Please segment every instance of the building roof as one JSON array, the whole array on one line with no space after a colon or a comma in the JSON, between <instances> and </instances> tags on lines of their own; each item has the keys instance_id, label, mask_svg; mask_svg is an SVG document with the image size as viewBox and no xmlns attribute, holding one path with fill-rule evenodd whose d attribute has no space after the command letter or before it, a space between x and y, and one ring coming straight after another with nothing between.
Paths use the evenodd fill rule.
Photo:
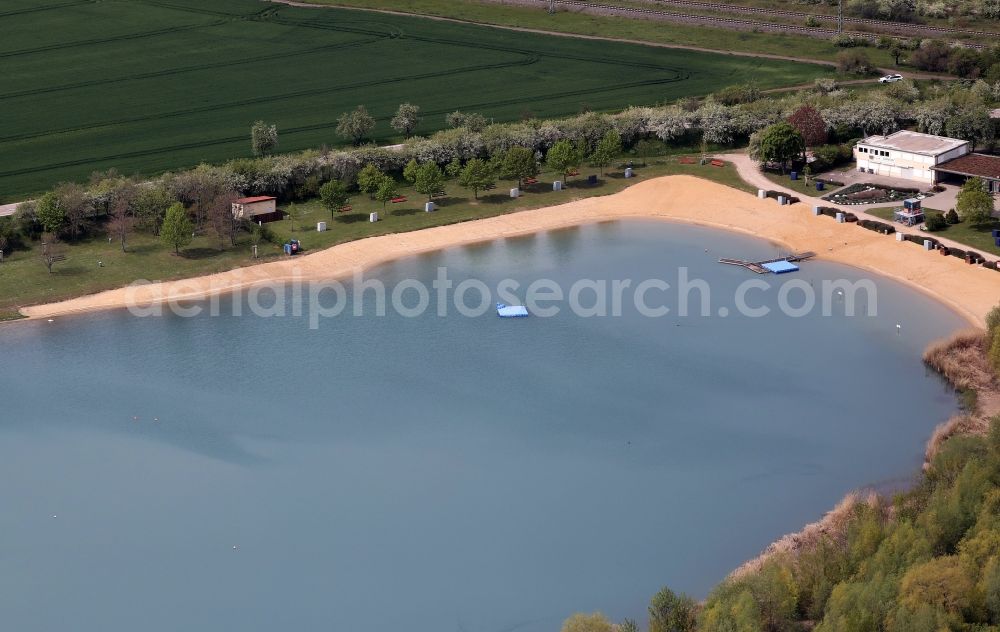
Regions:
<instances>
[{"instance_id":1,"label":"building roof","mask_svg":"<svg viewBox=\"0 0 1000 632\"><path fill-rule=\"evenodd\" d=\"M257 196L253 197L247 197L241 198L234 200L234 203L241 204L249 204L258 202L271 201L276 200L276 197L268 196Z\"/></svg>"},{"instance_id":2,"label":"building roof","mask_svg":"<svg viewBox=\"0 0 1000 632\"><path fill-rule=\"evenodd\" d=\"M932 169L967 176L976 176L995 180L1000 178L1000 157L976 153L972 153L941 163Z\"/></svg>"},{"instance_id":3,"label":"building roof","mask_svg":"<svg viewBox=\"0 0 1000 632\"><path fill-rule=\"evenodd\" d=\"M969 141L903 130L887 136L874 135L864 139L861 144L869 145L883 149L889 149L918 154L935 156L966 145Z\"/></svg>"}]
</instances>

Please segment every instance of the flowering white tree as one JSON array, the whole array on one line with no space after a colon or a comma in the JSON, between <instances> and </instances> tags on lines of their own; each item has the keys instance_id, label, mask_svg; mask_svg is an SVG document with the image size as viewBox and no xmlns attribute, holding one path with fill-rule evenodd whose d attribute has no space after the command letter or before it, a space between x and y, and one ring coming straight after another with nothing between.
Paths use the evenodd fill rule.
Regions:
<instances>
[{"instance_id":1,"label":"flowering white tree","mask_svg":"<svg viewBox=\"0 0 1000 632\"><path fill-rule=\"evenodd\" d=\"M925 133L936 135L940 135L944 133L946 123L953 113L954 109L949 99L934 99L936 100L923 103L916 106L913 111L913 115L919 131Z\"/></svg>"},{"instance_id":2,"label":"flowering white tree","mask_svg":"<svg viewBox=\"0 0 1000 632\"><path fill-rule=\"evenodd\" d=\"M840 126L861 130L865 135L874 133L887 134L898 129L904 117L901 104L890 99L878 97L878 98L847 100L822 111L823 118L832 127Z\"/></svg>"},{"instance_id":3,"label":"flowering white tree","mask_svg":"<svg viewBox=\"0 0 1000 632\"><path fill-rule=\"evenodd\" d=\"M654 134L665 143L682 136L687 130L691 122L691 114L678 107L673 107L651 111L648 117L646 131Z\"/></svg>"},{"instance_id":4,"label":"flowering white tree","mask_svg":"<svg viewBox=\"0 0 1000 632\"><path fill-rule=\"evenodd\" d=\"M644 108L630 107L622 112L610 116L609 118L612 128L618 133L624 146L630 146L636 142L644 132L648 124L650 108Z\"/></svg>"},{"instance_id":5,"label":"flowering white tree","mask_svg":"<svg viewBox=\"0 0 1000 632\"><path fill-rule=\"evenodd\" d=\"M732 108L710 101L698 109L695 114L702 130L704 142L722 144L732 143L739 131L737 122L734 117Z\"/></svg>"},{"instance_id":6,"label":"flowering white tree","mask_svg":"<svg viewBox=\"0 0 1000 632\"><path fill-rule=\"evenodd\" d=\"M396 113L391 120L390 125L393 129L407 137L409 137L420 120L419 113L420 107L407 102L401 104Z\"/></svg>"}]
</instances>

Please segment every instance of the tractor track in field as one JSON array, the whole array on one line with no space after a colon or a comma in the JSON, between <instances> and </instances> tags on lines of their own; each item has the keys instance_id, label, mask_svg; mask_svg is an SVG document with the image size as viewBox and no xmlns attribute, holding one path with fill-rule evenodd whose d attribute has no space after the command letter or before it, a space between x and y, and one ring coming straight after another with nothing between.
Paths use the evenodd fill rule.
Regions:
<instances>
[{"instance_id":1,"label":"tractor track in field","mask_svg":"<svg viewBox=\"0 0 1000 632\"><path fill-rule=\"evenodd\" d=\"M269 103L297 98L308 97L344 90L372 87L406 81L432 79L469 73L531 65L537 63L542 56L591 62L595 60L582 56L560 55L540 55L533 52L499 47L504 52L522 55L522 59L506 62L480 65L406 76L363 81L322 88L303 90L245 100L215 104L161 113L121 118L90 125L82 125L35 132L0 136L0 144L97 129L223 110L247 105ZM691 74L681 69L650 64L637 64L628 61L601 59L602 63L613 63L627 67L640 67L657 71L674 73L673 77L650 79L605 87L565 91L540 95L536 98L545 100L589 93L605 92L634 87L672 83L688 79ZM523 101L523 97L484 104L469 104L462 107L478 107L508 105ZM430 38L426 41L440 43L449 41ZM6 99L8 95L0 95L0 99Z\"/></svg>"},{"instance_id":2,"label":"tractor track in field","mask_svg":"<svg viewBox=\"0 0 1000 632\"><path fill-rule=\"evenodd\" d=\"M79 0L75 1L48 5L44 5L28 8L12 10L10 11L0 12L0 18L40 12L51 10L98 3L101 0Z\"/></svg>"},{"instance_id":3,"label":"tractor track in field","mask_svg":"<svg viewBox=\"0 0 1000 632\"><path fill-rule=\"evenodd\" d=\"M329 45L293 52L258 56L223 62L208 63L136 74L121 77L99 80L85 81L0 94L0 101L28 96L32 96L88 87L112 85L132 81L163 77L205 70L224 68L266 61L270 61L298 56L331 51L346 48L356 47L382 41L388 38L368 38L368 39Z\"/></svg>"},{"instance_id":4,"label":"tractor track in field","mask_svg":"<svg viewBox=\"0 0 1000 632\"><path fill-rule=\"evenodd\" d=\"M246 15L237 15L214 12L210 14L224 17L208 23L172 27L109 37L58 43L34 48L9 51L0 51L0 58L7 58L34 54L103 44L115 42L141 39L219 26L231 22L251 20L257 15L269 13L273 8L266 8L254 14ZM158 7L158 4L144 0L138 1ZM205 13L193 9L192 13ZM169 6L165 8L177 8Z\"/></svg>"},{"instance_id":5,"label":"tractor track in field","mask_svg":"<svg viewBox=\"0 0 1000 632\"><path fill-rule=\"evenodd\" d=\"M102 162L162 154L188 149L207 147L245 141L245 133L237 136L230 136L150 149L100 156L95 156L0 172L0 177L6 177ZM681 79L674 78L638 81L595 89L591 88L563 91L540 96L539 99L547 100L633 88L671 83ZM525 101L522 97L484 102L466 103L443 109L425 110L424 115L441 115L452 111L456 108L461 109L496 107L519 104ZM284 128L281 133L288 135L323 129L330 129L336 126L335 120L320 123ZM375 120L382 121L389 120L384 117ZM85 127L81 129L92 129L92 127Z\"/></svg>"},{"instance_id":6,"label":"tractor track in field","mask_svg":"<svg viewBox=\"0 0 1000 632\"><path fill-rule=\"evenodd\" d=\"M413 80L431 79L468 73L534 64L539 60L535 57L528 57L512 62L486 64L413 75L369 80L320 88L300 90L279 94L275 94L244 100L221 103L160 113L121 118L90 125L73 126L39 132L9 135L0 137L0 143L28 140L69 133L177 117L216 111L237 107L275 102L291 99L316 96L350 89L365 88Z\"/></svg>"}]
</instances>

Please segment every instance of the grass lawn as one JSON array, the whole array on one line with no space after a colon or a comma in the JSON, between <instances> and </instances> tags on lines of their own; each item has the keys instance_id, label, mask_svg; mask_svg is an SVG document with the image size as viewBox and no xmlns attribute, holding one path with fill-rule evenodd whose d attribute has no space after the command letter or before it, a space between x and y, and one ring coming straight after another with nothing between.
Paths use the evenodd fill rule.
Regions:
<instances>
[{"instance_id":1,"label":"grass lawn","mask_svg":"<svg viewBox=\"0 0 1000 632\"><path fill-rule=\"evenodd\" d=\"M80 180L96 170L149 174L204 162L218 162L250 154L249 127L258 118L278 125L281 152L342 143L335 130L338 115L363 103L377 120L372 140L380 143L397 137L388 123L400 102L409 101L422 107L421 134L444 127L444 114L456 110L477 111L496 121L518 120L525 116L551 117L671 101L690 95L703 95L751 79L763 88L802 84L833 71L819 65L533 34L423 18L338 9L299 8L253 0L140 0L111 2L74 1L39 10L4 13L5 37L0 46L3 68L0 102L6 124L0 134L0 201L18 201L64 180Z\"/></svg>"},{"instance_id":2,"label":"grass lawn","mask_svg":"<svg viewBox=\"0 0 1000 632\"><path fill-rule=\"evenodd\" d=\"M991 230L1000 228L1000 220L995 220L989 224L974 227L965 223L950 225L942 231L928 232L929 236L944 237L966 245L970 248L981 253L987 253L1000 256L1000 248L996 247ZM896 207L882 207L884 208L867 209L867 212L892 222L893 212ZM930 213L942 211L925 207L925 212Z\"/></svg>"},{"instance_id":3,"label":"grass lawn","mask_svg":"<svg viewBox=\"0 0 1000 632\"><path fill-rule=\"evenodd\" d=\"M447 197L438 199L439 211L423 213L424 197L403 186L399 192L409 198L407 203L383 205L359 194L351 198L352 211L333 216L317 201L284 206L291 214L289 218L268 224L277 244L264 242L259 246L260 262L282 258L280 244L292 237L298 238L307 252L370 236L403 232L493 216L520 210L554 205L585 197L614 193L642 180L669 174L695 175L750 192L755 192L742 181L732 166L719 167L678 164L676 155L651 158L645 168L635 159L637 178L624 180L621 168L608 170L595 187L586 185L587 176L599 172L593 168L580 168L580 176L572 178L566 190L558 192L551 191L552 173L541 173L538 184L528 186L520 199L512 200L507 193L515 182L498 182L496 189L481 194L478 201L453 181L446 184ZM55 264L54 274L49 274L40 258L40 245L34 244L31 250L13 252L0 265L0 320L15 316L17 307L55 301L126 285L137 280L165 280L196 276L253 264L249 236L242 234L238 247L219 251L217 238L201 235L178 257L151 235L137 234L130 237L128 252L122 253L117 243L109 243L106 238L94 238L66 247L67 261ZM379 211L384 220L371 224L367 218L370 211ZM329 231L317 234L315 228L318 221L328 221Z\"/></svg>"},{"instance_id":4,"label":"grass lawn","mask_svg":"<svg viewBox=\"0 0 1000 632\"><path fill-rule=\"evenodd\" d=\"M762 172L764 176L778 187L794 192L814 197L821 197L840 186L827 186L825 190L821 192L816 190L815 183L816 179L825 179L825 174L814 174L810 175L808 185L800 172L798 180L791 180L789 173L782 175L778 173Z\"/></svg>"}]
</instances>

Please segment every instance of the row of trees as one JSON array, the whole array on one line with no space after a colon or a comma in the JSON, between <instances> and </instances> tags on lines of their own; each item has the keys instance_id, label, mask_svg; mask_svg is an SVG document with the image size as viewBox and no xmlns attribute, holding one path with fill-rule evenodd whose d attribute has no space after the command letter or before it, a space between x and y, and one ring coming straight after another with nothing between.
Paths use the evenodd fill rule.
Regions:
<instances>
[{"instance_id":1,"label":"row of trees","mask_svg":"<svg viewBox=\"0 0 1000 632\"><path fill-rule=\"evenodd\" d=\"M364 105L359 105L353 110L341 114L337 120L336 133L343 139L357 146L370 136L377 122ZM405 138L410 138L422 119L419 106L406 102L401 104L389 122L390 127ZM486 118L480 114L456 111L445 115L445 122L449 128L462 128L475 132L482 131L488 124Z\"/></svg>"},{"instance_id":2,"label":"row of trees","mask_svg":"<svg viewBox=\"0 0 1000 632\"><path fill-rule=\"evenodd\" d=\"M204 166L187 172L169 174L160 180L148 181L121 176L114 171L94 174L88 184L64 183L33 201L20 205L14 217L0 223L0 248L24 246L28 240L42 239L50 244L58 240L73 242L103 233L127 253L130 235L137 231L159 236L176 251L190 243L193 233L209 234L216 238L220 250L235 246L239 232L250 229L246 222L233 216L232 203L240 194L219 169ZM179 222L178 212L184 215L186 222Z\"/></svg>"},{"instance_id":3,"label":"row of trees","mask_svg":"<svg viewBox=\"0 0 1000 632\"><path fill-rule=\"evenodd\" d=\"M496 152L487 159L475 157L464 162L456 157L443 168L433 161L420 162L414 157L403 167L401 174L404 180L412 185L417 192L427 196L428 201L441 192L447 179L456 179L461 186L470 190L476 200L480 191L494 187L498 178L517 181L519 187L523 187L526 179L538 175L541 155L527 147L513 146L505 150ZM333 179L322 185L319 190L320 199L331 214L337 213L349 200L350 187L355 184L358 191L385 205L397 195L396 179L373 163L368 163L359 170L352 182ZM603 171L623 150L621 139L616 130L608 130L588 155L582 148L565 139L556 142L544 156L544 164L567 179L588 159L590 164Z\"/></svg>"},{"instance_id":4,"label":"row of trees","mask_svg":"<svg viewBox=\"0 0 1000 632\"><path fill-rule=\"evenodd\" d=\"M518 179L513 173L529 173L528 165L543 162L566 177L586 157L602 170L619 150L632 150L642 157L661 151L664 144L741 144L769 125L786 121L801 133L805 145L831 163L845 159L844 145L861 135L890 132L910 124L923 131L971 140L978 147L990 146L996 137L996 124L988 113L1000 96L1000 86L981 81L936 85L921 89L904 80L877 92L857 94L841 89L833 80L821 79L813 91L777 97L763 96L750 84L724 90L718 98L688 99L666 107L633 107L614 114L587 113L560 120L491 124L481 114L454 112L445 117L453 127L427 137L410 137L401 148L358 147L347 151L313 151L275 155L279 132L273 124L255 122L250 136L257 157L237 159L223 165L204 165L145 182L111 173L96 174L88 184L64 183L26 207L12 220L0 221L0 248L8 249L39 237L44 230L69 241L104 231L126 247L129 229L158 234L168 206L180 201L188 212L196 232L214 235L223 249L243 227L232 223L228 204L234 196L271 194L284 201L314 198L323 184L335 179L352 189L363 166L370 165L398 179L409 162L435 163L449 177L458 178L475 158L464 180L475 195L489 184L489 177ZM405 103L397 113L399 125L418 125L420 109ZM777 161L791 152L791 143L775 143ZM383 193L388 196L391 185L384 183ZM46 220L37 218L39 206ZM510 166L520 160L524 168Z\"/></svg>"}]
</instances>

